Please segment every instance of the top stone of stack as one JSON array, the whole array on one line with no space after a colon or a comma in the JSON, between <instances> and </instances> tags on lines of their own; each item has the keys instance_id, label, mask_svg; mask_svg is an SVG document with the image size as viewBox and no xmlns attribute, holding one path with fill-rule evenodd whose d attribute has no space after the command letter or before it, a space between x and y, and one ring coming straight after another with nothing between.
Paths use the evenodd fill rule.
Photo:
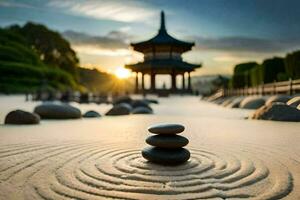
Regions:
<instances>
[{"instance_id":1,"label":"top stone of stack","mask_svg":"<svg viewBox=\"0 0 300 200\"><path fill-rule=\"evenodd\" d=\"M178 134L184 131L185 127L179 124L156 124L158 125L150 126L148 129L149 132L156 134Z\"/></svg>"}]
</instances>

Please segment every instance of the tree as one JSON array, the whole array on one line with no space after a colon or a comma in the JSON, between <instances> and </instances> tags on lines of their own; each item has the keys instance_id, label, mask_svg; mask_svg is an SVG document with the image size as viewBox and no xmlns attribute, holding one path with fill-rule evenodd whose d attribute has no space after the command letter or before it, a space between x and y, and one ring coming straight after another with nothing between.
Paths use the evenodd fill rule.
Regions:
<instances>
[{"instance_id":1,"label":"tree","mask_svg":"<svg viewBox=\"0 0 300 200\"><path fill-rule=\"evenodd\" d=\"M12 29L0 29L0 92L8 93L12 93L33 92L38 90L42 87L48 90L58 90L63 91L69 89L77 89L77 84L71 74L57 67L47 66L40 58L38 54L20 33L14 30L21 28L15 25Z\"/></svg>"},{"instance_id":2,"label":"tree","mask_svg":"<svg viewBox=\"0 0 300 200\"><path fill-rule=\"evenodd\" d=\"M263 79L264 83L270 83L275 81L279 81L278 78L280 73L285 73L285 70L284 59L279 57L275 57L273 58L264 60L262 64L261 74L263 75Z\"/></svg>"},{"instance_id":3,"label":"tree","mask_svg":"<svg viewBox=\"0 0 300 200\"><path fill-rule=\"evenodd\" d=\"M234 74L240 74L250 70L256 66L258 64L255 62L248 62L244 63L241 63L236 65L234 69Z\"/></svg>"},{"instance_id":4,"label":"tree","mask_svg":"<svg viewBox=\"0 0 300 200\"><path fill-rule=\"evenodd\" d=\"M251 69L252 69L259 64L255 63L257 62L249 62L245 63L237 64L234 69L234 72L231 83L233 88L241 88L246 86L250 86L250 77L249 73Z\"/></svg>"},{"instance_id":5,"label":"tree","mask_svg":"<svg viewBox=\"0 0 300 200\"><path fill-rule=\"evenodd\" d=\"M63 70L69 73L77 80L78 78L78 74L77 69L79 61L75 53L72 49L69 42L62 37L59 33L48 29L46 26L29 22L22 27L16 26L9 27L11 28L9 29L23 36L29 44L31 46L35 49L42 61L49 66L58 67Z\"/></svg>"},{"instance_id":6,"label":"tree","mask_svg":"<svg viewBox=\"0 0 300 200\"><path fill-rule=\"evenodd\" d=\"M285 67L287 74L290 78L295 79L300 78L300 51L295 51L297 52L293 52L289 54L288 53L284 61L285 65Z\"/></svg>"}]
</instances>

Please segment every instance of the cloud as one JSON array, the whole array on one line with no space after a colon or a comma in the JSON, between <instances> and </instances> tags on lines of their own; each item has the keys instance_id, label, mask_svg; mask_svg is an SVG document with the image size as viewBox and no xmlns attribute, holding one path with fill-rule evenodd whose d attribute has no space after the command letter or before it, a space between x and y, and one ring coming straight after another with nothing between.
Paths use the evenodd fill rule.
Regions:
<instances>
[{"instance_id":1,"label":"cloud","mask_svg":"<svg viewBox=\"0 0 300 200\"><path fill-rule=\"evenodd\" d=\"M214 61L223 63L226 62L239 62L246 61L247 59L239 57L240 56L226 55L221 55L213 58Z\"/></svg>"},{"instance_id":2,"label":"cloud","mask_svg":"<svg viewBox=\"0 0 300 200\"><path fill-rule=\"evenodd\" d=\"M48 3L48 6L58 8L64 10L66 10L71 13L75 15L80 15L94 18L99 19L105 19L124 22L143 21L152 16L157 12L153 9L143 1L126 1L126 2L119 0L96 0L98 1L92 0L63 0L65 1L57 0L53 0Z\"/></svg>"},{"instance_id":3,"label":"cloud","mask_svg":"<svg viewBox=\"0 0 300 200\"><path fill-rule=\"evenodd\" d=\"M8 1L2 0L4 1L0 1L0 7L6 7L21 8L29 8L34 9L37 8L33 6L28 4L15 2L13 1Z\"/></svg>"},{"instance_id":4,"label":"cloud","mask_svg":"<svg viewBox=\"0 0 300 200\"><path fill-rule=\"evenodd\" d=\"M124 64L136 62L142 60L142 54L136 52L129 48L129 44L128 42L132 36L124 32L120 31L110 31L107 35L101 36L94 36L83 33L72 31L67 31L62 33L65 38L70 42L72 47L78 54L80 59L83 66L88 66L91 64L94 66L98 65L100 70L110 71L117 67L123 66Z\"/></svg>"},{"instance_id":5,"label":"cloud","mask_svg":"<svg viewBox=\"0 0 300 200\"><path fill-rule=\"evenodd\" d=\"M81 46L81 45L86 46L91 46L108 49L113 49L128 48L128 44L127 42L131 36L125 33L123 33L119 31L113 31L108 34L104 36L92 36L85 33L83 33L72 31L66 31L62 33L65 38L70 41L72 45Z\"/></svg>"},{"instance_id":6,"label":"cloud","mask_svg":"<svg viewBox=\"0 0 300 200\"><path fill-rule=\"evenodd\" d=\"M112 57L125 56L129 56L131 55L131 51L128 49L108 49L97 47L90 45L72 45L73 49L78 53L91 55L100 56L108 56Z\"/></svg>"},{"instance_id":7,"label":"cloud","mask_svg":"<svg viewBox=\"0 0 300 200\"><path fill-rule=\"evenodd\" d=\"M234 37L211 38L195 37L194 38L196 41L196 49L201 50L217 51L238 52L244 52L265 53L275 53L289 50L300 46L300 41L291 39L287 40L272 40L260 38L256 38L236 36Z\"/></svg>"}]
</instances>

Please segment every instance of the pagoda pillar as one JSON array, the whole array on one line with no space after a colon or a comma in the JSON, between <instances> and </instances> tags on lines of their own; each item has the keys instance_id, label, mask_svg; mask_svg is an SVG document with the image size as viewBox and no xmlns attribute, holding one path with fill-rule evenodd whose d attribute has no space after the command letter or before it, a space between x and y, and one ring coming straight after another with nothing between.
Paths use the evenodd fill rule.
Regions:
<instances>
[{"instance_id":1,"label":"pagoda pillar","mask_svg":"<svg viewBox=\"0 0 300 200\"><path fill-rule=\"evenodd\" d=\"M172 87L171 87L173 91L176 91L177 87L176 89L176 76L174 68L172 71L171 78L171 83Z\"/></svg>"},{"instance_id":2,"label":"pagoda pillar","mask_svg":"<svg viewBox=\"0 0 300 200\"><path fill-rule=\"evenodd\" d=\"M190 72L188 72L188 90L191 91L192 90L191 85L191 79Z\"/></svg>"},{"instance_id":3,"label":"pagoda pillar","mask_svg":"<svg viewBox=\"0 0 300 200\"><path fill-rule=\"evenodd\" d=\"M136 72L135 81L135 93L138 93L139 87L139 86L138 83L139 85L138 80L138 72Z\"/></svg>"},{"instance_id":4,"label":"pagoda pillar","mask_svg":"<svg viewBox=\"0 0 300 200\"><path fill-rule=\"evenodd\" d=\"M152 71L151 73L151 91L153 91L153 93L156 89L155 79L155 75Z\"/></svg>"},{"instance_id":5,"label":"pagoda pillar","mask_svg":"<svg viewBox=\"0 0 300 200\"><path fill-rule=\"evenodd\" d=\"M145 89L144 85L145 87L144 82L144 75L146 74L142 73L142 91L143 93Z\"/></svg>"},{"instance_id":6,"label":"pagoda pillar","mask_svg":"<svg viewBox=\"0 0 300 200\"><path fill-rule=\"evenodd\" d=\"M185 75L184 74L186 73L183 73L182 76L182 89L184 92L185 88Z\"/></svg>"}]
</instances>

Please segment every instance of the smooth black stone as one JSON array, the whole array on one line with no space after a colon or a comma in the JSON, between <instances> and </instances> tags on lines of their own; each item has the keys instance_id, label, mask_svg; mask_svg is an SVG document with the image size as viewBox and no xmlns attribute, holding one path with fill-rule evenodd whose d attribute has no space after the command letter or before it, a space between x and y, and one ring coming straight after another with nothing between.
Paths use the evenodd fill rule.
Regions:
<instances>
[{"instance_id":1,"label":"smooth black stone","mask_svg":"<svg viewBox=\"0 0 300 200\"><path fill-rule=\"evenodd\" d=\"M177 134L183 132L185 128L184 127L183 125L177 124L155 124L157 125L150 126L148 129L149 132L156 134Z\"/></svg>"},{"instance_id":2,"label":"smooth black stone","mask_svg":"<svg viewBox=\"0 0 300 200\"><path fill-rule=\"evenodd\" d=\"M186 146L189 142L190 141L186 138L178 135L155 135L151 136L146 139L146 143L152 146L164 148L178 148Z\"/></svg>"},{"instance_id":3,"label":"smooth black stone","mask_svg":"<svg viewBox=\"0 0 300 200\"><path fill-rule=\"evenodd\" d=\"M34 113L36 113L43 119L72 119L81 118L81 111L78 109L74 107L67 104L58 104L50 103L46 103L38 106L34 108Z\"/></svg>"},{"instance_id":4,"label":"smooth black stone","mask_svg":"<svg viewBox=\"0 0 300 200\"><path fill-rule=\"evenodd\" d=\"M131 104L133 100L132 101L131 97L127 96L120 96L122 97L115 98L113 101L113 105L116 105L124 103L129 104Z\"/></svg>"},{"instance_id":5,"label":"smooth black stone","mask_svg":"<svg viewBox=\"0 0 300 200\"><path fill-rule=\"evenodd\" d=\"M148 101L146 102L154 104L159 104L159 102L157 100L153 99L144 99L144 101Z\"/></svg>"},{"instance_id":6,"label":"smooth black stone","mask_svg":"<svg viewBox=\"0 0 300 200\"><path fill-rule=\"evenodd\" d=\"M187 161L190 157L190 153L187 149L183 148L173 149L167 149L156 147L148 147L142 150L142 156L147 160L151 162L163 165L176 165L181 164Z\"/></svg>"},{"instance_id":7,"label":"smooth black stone","mask_svg":"<svg viewBox=\"0 0 300 200\"><path fill-rule=\"evenodd\" d=\"M102 116L97 112L95 111L90 110L92 111L88 111L82 116L85 118L98 118Z\"/></svg>"},{"instance_id":8,"label":"smooth black stone","mask_svg":"<svg viewBox=\"0 0 300 200\"><path fill-rule=\"evenodd\" d=\"M20 110L15 110L8 113L5 118L5 124L39 124L40 120L40 118L37 114L24 111Z\"/></svg>"},{"instance_id":9,"label":"smooth black stone","mask_svg":"<svg viewBox=\"0 0 300 200\"><path fill-rule=\"evenodd\" d=\"M134 114L153 114L153 111L151 110L147 107L137 107L133 109L131 113Z\"/></svg>"},{"instance_id":10,"label":"smooth black stone","mask_svg":"<svg viewBox=\"0 0 300 200\"><path fill-rule=\"evenodd\" d=\"M133 108L141 107L145 107L151 110L153 109L150 107L148 102L144 100L133 100L131 104Z\"/></svg>"},{"instance_id":11,"label":"smooth black stone","mask_svg":"<svg viewBox=\"0 0 300 200\"><path fill-rule=\"evenodd\" d=\"M106 115L111 116L123 115L127 115L130 114L130 113L132 109L131 105L126 103L121 103L116 105L107 112Z\"/></svg>"}]
</instances>

